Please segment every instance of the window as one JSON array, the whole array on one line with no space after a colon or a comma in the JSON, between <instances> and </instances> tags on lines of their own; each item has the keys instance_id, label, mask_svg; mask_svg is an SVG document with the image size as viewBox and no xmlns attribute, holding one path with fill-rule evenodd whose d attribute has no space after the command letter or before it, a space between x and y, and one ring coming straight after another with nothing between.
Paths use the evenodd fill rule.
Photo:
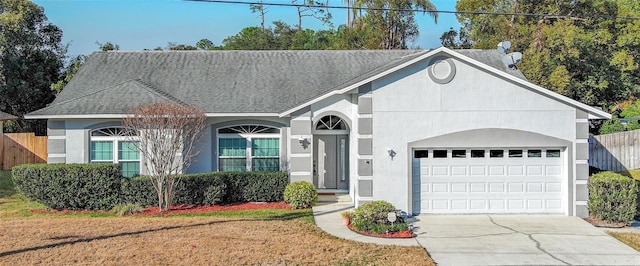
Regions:
<instances>
[{"instance_id":1,"label":"window","mask_svg":"<svg viewBox=\"0 0 640 266\"><path fill-rule=\"evenodd\" d=\"M547 150L546 153L546 157L551 158L556 158L560 157L560 150Z\"/></svg>"},{"instance_id":2,"label":"window","mask_svg":"<svg viewBox=\"0 0 640 266\"><path fill-rule=\"evenodd\" d=\"M339 117L337 116L332 115L329 115L322 117L316 126L316 130L346 130L347 128L344 121Z\"/></svg>"},{"instance_id":3,"label":"window","mask_svg":"<svg viewBox=\"0 0 640 266\"><path fill-rule=\"evenodd\" d=\"M452 158L466 158L466 150L452 150Z\"/></svg>"},{"instance_id":4,"label":"window","mask_svg":"<svg viewBox=\"0 0 640 266\"><path fill-rule=\"evenodd\" d=\"M485 156L485 151L483 150L471 150L471 158L484 158Z\"/></svg>"},{"instance_id":5,"label":"window","mask_svg":"<svg viewBox=\"0 0 640 266\"><path fill-rule=\"evenodd\" d=\"M508 151L509 155L509 158L522 158L523 156L523 151L521 150L510 150Z\"/></svg>"},{"instance_id":6,"label":"window","mask_svg":"<svg viewBox=\"0 0 640 266\"><path fill-rule=\"evenodd\" d=\"M433 153L433 157L436 158L447 158L447 150L434 150Z\"/></svg>"},{"instance_id":7,"label":"window","mask_svg":"<svg viewBox=\"0 0 640 266\"><path fill-rule=\"evenodd\" d=\"M138 141L136 135L128 136L132 132L128 129L119 127L111 127L98 129L91 131L90 152L89 150L90 159L90 163L116 163L120 165L121 170L123 177L132 177L140 174L140 154L137 145Z\"/></svg>"},{"instance_id":8,"label":"window","mask_svg":"<svg viewBox=\"0 0 640 266\"><path fill-rule=\"evenodd\" d=\"M527 153L528 157L531 158L539 158L541 157L542 151L540 150L528 150Z\"/></svg>"},{"instance_id":9,"label":"window","mask_svg":"<svg viewBox=\"0 0 640 266\"><path fill-rule=\"evenodd\" d=\"M426 158L430 157L428 155L428 150L415 150L414 153L414 157L417 158Z\"/></svg>"},{"instance_id":10,"label":"window","mask_svg":"<svg viewBox=\"0 0 640 266\"><path fill-rule=\"evenodd\" d=\"M490 150L490 158L500 158L504 157L504 151L502 150Z\"/></svg>"},{"instance_id":11,"label":"window","mask_svg":"<svg viewBox=\"0 0 640 266\"><path fill-rule=\"evenodd\" d=\"M218 171L280 171L280 136L279 129L260 125L241 125L218 129Z\"/></svg>"}]
</instances>

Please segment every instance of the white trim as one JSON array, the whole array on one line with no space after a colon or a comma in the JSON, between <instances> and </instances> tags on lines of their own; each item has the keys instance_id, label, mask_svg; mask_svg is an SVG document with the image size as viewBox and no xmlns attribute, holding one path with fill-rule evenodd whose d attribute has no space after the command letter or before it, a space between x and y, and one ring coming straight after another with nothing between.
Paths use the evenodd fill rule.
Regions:
<instances>
[{"instance_id":1,"label":"white trim","mask_svg":"<svg viewBox=\"0 0 640 266\"><path fill-rule=\"evenodd\" d=\"M239 117L243 116L258 117L284 117L277 113L205 113L205 116L210 117Z\"/></svg>"},{"instance_id":2,"label":"white trim","mask_svg":"<svg viewBox=\"0 0 640 266\"><path fill-rule=\"evenodd\" d=\"M275 158L275 156L254 156L252 152L253 139L261 139L272 138L278 140L278 148L279 152L278 159L281 160L283 155L282 145L282 132L280 128L267 125L257 124L236 124L230 126L222 127L216 129L216 143L218 150L220 147L220 139L244 139L246 143L246 148L245 156L220 156L219 152L216 152L217 168L215 171L220 171L220 159L231 158L238 158L236 159L244 158L246 162L245 165L246 171L253 171L252 159L257 158ZM258 132L254 133L218 133L222 129L235 127L238 126L262 126L279 130L279 133L262 133ZM278 171L282 171L282 166L281 163L278 167Z\"/></svg>"},{"instance_id":3,"label":"white trim","mask_svg":"<svg viewBox=\"0 0 640 266\"><path fill-rule=\"evenodd\" d=\"M576 123L588 123L589 121L589 119L576 119Z\"/></svg>"},{"instance_id":4,"label":"white trim","mask_svg":"<svg viewBox=\"0 0 640 266\"><path fill-rule=\"evenodd\" d=\"M575 160L576 164L588 164L588 160Z\"/></svg>"},{"instance_id":5,"label":"white trim","mask_svg":"<svg viewBox=\"0 0 640 266\"><path fill-rule=\"evenodd\" d=\"M66 153L51 153L47 155L48 157L55 158L61 158L66 157Z\"/></svg>"},{"instance_id":6,"label":"white trim","mask_svg":"<svg viewBox=\"0 0 640 266\"><path fill-rule=\"evenodd\" d=\"M292 113L305 107L323 100L334 95L341 94L383 77L404 68L430 57L439 53L445 53L460 60L483 69L493 74L525 87L529 88L538 93L570 106L583 110L589 113L589 119L610 119L612 115L597 108L589 106L567 97L556 93L527 81L502 71L489 66L488 65L444 47L442 47L426 52L422 55L397 66L386 70L378 74L341 89L335 90L290 109L280 113L280 117L288 116Z\"/></svg>"},{"instance_id":7,"label":"white trim","mask_svg":"<svg viewBox=\"0 0 640 266\"><path fill-rule=\"evenodd\" d=\"M92 118L108 119L106 118L115 119L113 118L119 119L133 116L128 114L84 114L62 115L32 115L26 114L24 119L94 119ZM276 113L205 113L205 117L286 117Z\"/></svg>"},{"instance_id":8,"label":"white trim","mask_svg":"<svg viewBox=\"0 0 640 266\"><path fill-rule=\"evenodd\" d=\"M308 176L312 174L311 172L299 171L301 172L290 172L290 175L295 176Z\"/></svg>"},{"instance_id":9,"label":"white trim","mask_svg":"<svg viewBox=\"0 0 640 266\"><path fill-rule=\"evenodd\" d=\"M108 118L117 118L119 119L127 117L131 117L131 115L119 114L92 114L70 115L30 115L28 114L23 117L26 119L86 119L99 118L103 119Z\"/></svg>"},{"instance_id":10,"label":"white trim","mask_svg":"<svg viewBox=\"0 0 640 266\"><path fill-rule=\"evenodd\" d=\"M578 185L586 185L588 184L588 180L575 180L575 184Z\"/></svg>"},{"instance_id":11,"label":"white trim","mask_svg":"<svg viewBox=\"0 0 640 266\"><path fill-rule=\"evenodd\" d=\"M55 140L53 139L62 140L66 140L66 136L47 136L48 139Z\"/></svg>"},{"instance_id":12,"label":"white trim","mask_svg":"<svg viewBox=\"0 0 640 266\"><path fill-rule=\"evenodd\" d=\"M576 139L575 143L578 144L588 144L588 139Z\"/></svg>"},{"instance_id":13,"label":"white trim","mask_svg":"<svg viewBox=\"0 0 640 266\"><path fill-rule=\"evenodd\" d=\"M310 158L311 156L311 154L309 153L291 153L290 156L292 158Z\"/></svg>"}]
</instances>

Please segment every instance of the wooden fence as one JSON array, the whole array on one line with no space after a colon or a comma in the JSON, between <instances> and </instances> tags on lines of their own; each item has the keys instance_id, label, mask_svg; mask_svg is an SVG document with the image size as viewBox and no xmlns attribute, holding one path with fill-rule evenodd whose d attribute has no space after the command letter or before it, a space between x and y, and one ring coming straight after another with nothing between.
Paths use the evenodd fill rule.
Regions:
<instances>
[{"instance_id":1,"label":"wooden fence","mask_svg":"<svg viewBox=\"0 0 640 266\"><path fill-rule=\"evenodd\" d=\"M589 165L603 170L618 171L622 171L640 168L640 130L633 130L635 131L630 131L594 136L589 137Z\"/></svg>"},{"instance_id":2,"label":"wooden fence","mask_svg":"<svg viewBox=\"0 0 640 266\"><path fill-rule=\"evenodd\" d=\"M7 170L11 169L14 166L27 163L46 163L47 157L47 136L37 136L33 133L0 133L0 169Z\"/></svg>"}]
</instances>

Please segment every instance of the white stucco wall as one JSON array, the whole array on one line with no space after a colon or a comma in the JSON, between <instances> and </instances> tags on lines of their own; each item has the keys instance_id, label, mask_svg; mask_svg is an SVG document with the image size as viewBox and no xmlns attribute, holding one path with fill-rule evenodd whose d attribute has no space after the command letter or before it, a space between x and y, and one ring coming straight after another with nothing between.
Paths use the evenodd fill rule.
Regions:
<instances>
[{"instance_id":1,"label":"white stucco wall","mask_svg":"<svg viewBox=\"0 0 640 266\"><path fill-rule=\"evenodd\" d=\"M448 84L437 84L430 79L426 71L429 62L423 61L372 83L373 95L373 133L374 173L373 194L375 199L387 200L403 210L409 210L411 155L407 143L455 132L485 128L497 128L512 129L533 132L573 142L575 138L575 109L551 99L528 90L454 59L457 74ZM386 152L390 148L398 153L392 161ZM493 143L486 143L484 147L491 147Z\"/></svg>"}]
</instances>

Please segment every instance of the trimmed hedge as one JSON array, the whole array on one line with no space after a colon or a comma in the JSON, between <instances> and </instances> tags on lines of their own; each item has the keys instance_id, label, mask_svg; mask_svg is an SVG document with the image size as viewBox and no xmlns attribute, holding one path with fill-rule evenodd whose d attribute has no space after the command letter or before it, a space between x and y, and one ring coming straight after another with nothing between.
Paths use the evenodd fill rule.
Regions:
<instances>
[{"instance_id":1,"label":"trimmed hedge","mask_svg":"<svg viewBox=\"0 0 640 266\"><path fill-rule=\"evenodd\" d=\"M221 203L250 202L273 202L282 201L284 189L289 182L287 172L210 172L208 173L180 175L174 194L173 204L198 205L205 205ZM139 204L145 206L157 205L157 195L149 177L144 176L130 179L123 179L122 183L121 202Z\"/></svg>"},{"instance_id":2,"label":"trimmed hedge","mask_svg":"<svg viewBox=\"0 0 640 266\"><path fill-rule=\"evenodd\" d=\"M613 172L601 172L590 177L588 185L589 195L589 199L588 208L591 215L602 220L613 223L618 223L620 222L628 224L632 222L637 211L638 184L635 180Z\"/></svg>"},{"instance_id":3,"label":"trimmed hedge","mask_svg":"<svg viewBox=\"0 0 640 266\"><path fill-rule=\"evenodd\" d=\"M94 210L108 210L118 203L121 181L120 169L117 165L109 164L33 164L13 167L12 171L13 181L17 188L26 196L39 202L52 209L62 209L79 210L83 209Z\"/></svg>"},{"instance_id":4,"label":"trimmed hedge","mask_svg":"<svg viewBox=\"0 0 640 266\"><path fill-rule=\"evenodd\" d=\"M158 204L157 195L150 178L146 176L130 178L122 178L118 165L110 164L33 164L13 167L13 179L16 186L25 196L40 202L53 209L67 209L110 210L118 204L138 204L142 206L153 206ZM289 182L289 178L286 172L211 172L207 173L179 175L174 195L173 204L196 205L208 205L222 203L251 202L273 202L282 201L285 188Z\"/></svg>"}]
</instances>

